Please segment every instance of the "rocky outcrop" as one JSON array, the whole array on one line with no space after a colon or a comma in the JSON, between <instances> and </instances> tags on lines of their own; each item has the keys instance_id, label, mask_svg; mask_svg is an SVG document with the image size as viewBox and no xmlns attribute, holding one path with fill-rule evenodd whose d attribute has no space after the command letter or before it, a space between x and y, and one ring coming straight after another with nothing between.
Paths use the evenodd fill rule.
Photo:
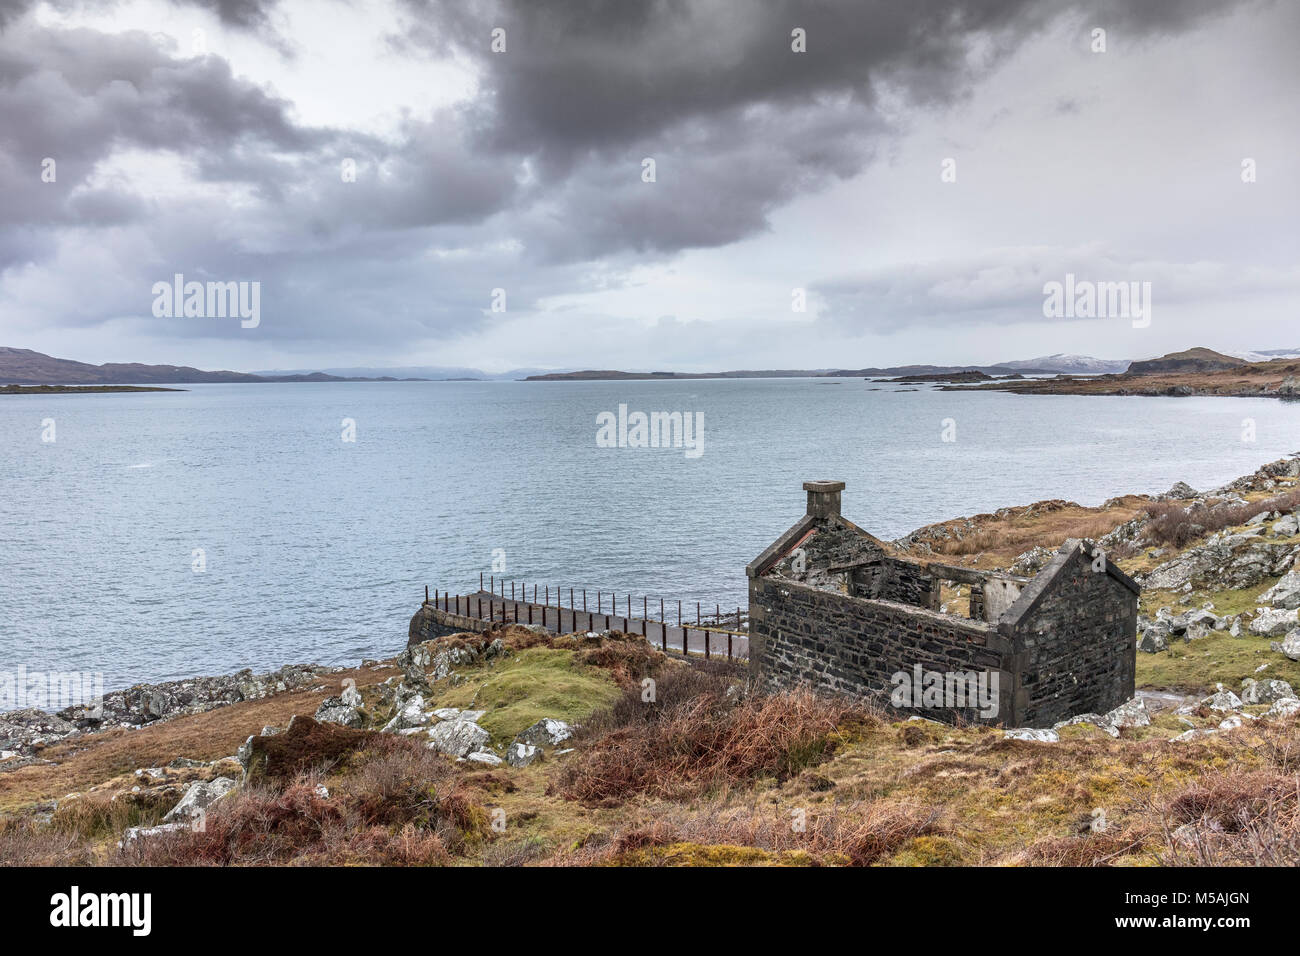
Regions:
<instances>
[{"instance_id":1,"label":"rocky outcrop","mask_svg":"<svg viewBox=\"0 0 1300 956\"><path fill-rule=\"evenodd\" d=\"M350 727L359 728L365 725L365 718L361 710L362 699L355 687L349 686L341 695L327 698L321 704L315 714L316 721L335 723Z\"/></svg>"},{"instance_id":2,"label":"rocky outcrop","mask_svg":"<svg viewBox=\"0 0 1300 956\"><path fill-rule=\"evenodd\" d=\"M206 810L210 806L236 789L237 781L227 777L217 777L210 781L200 781L192 784L178 804L164 816L163 822L168 823L183 820L191 820Z\"/></svg>"},{"instance_id":3,"label":"rocky outcrop","mask_svg":"<svg viewBox=\"0 0 1300 956\"><path fill-rule=\"evenodd\" d=\"M1300 552L1300 546L1292 543L1268 541L1257 531L1234 533L1217 532L1202 545L1191 547L1170 561L1137 578L1144 588L1162 590L1233 590L1256 586L1268 579L1282 574L1293 565Z\"/></svg>"},{"instance_id":4,"label":"rocky outcrop","mask_svg":"<svg viewBox=\"0 0 1300 956\"><path fill-rule=\"evenodd\" d=\"M522 732L515 738L516 742L541 747L554 747L573 736L573 727L566 722L550 718L544 718Z\"/></svg>"},{"instance_id":5,"label":"rocky outcrop","mask_svg":"<svg viewBox=\"0 0 1300 956\"><path fill-rule=\"evenodd\" d=\"M1245 678L1242 683L1241 699L1244 704L1249 705L1262 704L1295 697L1295 692L1289 683L1283 680L1275 679L1269 679L1260 681L1250 678Z\"/></svg>"},{"instance_id":6,"label":"rocky outcrop","mask_svg":"<svg viewBox=\"0 0 1300 956\"><path fill-rule=\"evenodd\" d=\"M506 760L512 767L525 767L539 759L544 755L541 747L516 741L510 744L507 750Z\"/></svg>"},{"instance_id":7,"label":"rocky outcrop","mask_svg":"<svg viewBox=\"0 0 1300 956\"><path fill-rule=\"evenodd\" d=\"M1279 637L1285 635L1300 626L1300 610L1292 609L1266 609L1259 612L1249 625L1250 632L1257 635L1269 637Z\"/></svg>"},{"instance_id":8,"label":"rocky outcrop","mask_svg":"<svg viewBox=\"0 0 1300 956\"><path fill-rule=\"evenodd\" d=\"M1294 568L1286 574L1273 586L1260 595L1260 601L1264 602L1277 609L1295 609L1300 608L1300 571Z\"/></svg>"},{"instance_id":9,"label":"rocky outcrop","mask_svg":"<svg viewBox=\"0 0 1300 956\"><path fill-rule=\"evenodd\" d=\"M322 675L341 670L310 665L290 665L260 675L247 668L232 675L196 678L152 684L139 684L126 689L105 694L102 708L71 707L59 712L59 716L81 729L97 729L118 726L137 726L186 714L195 714L247 700L252 700L317 684Z\"/></svg>"},{"instance_id":10,"label":"rocky outcrop","mask_svg":"<svg viewBox=\"0 0 1300 956\"><path fill-rule=\"evenodd\" d=\"M429 748L452 756L462 757L480 750L490 742L491 735L474 721L459 718L448 721L441 722L428 731Z\"/></svg>"},{"instance_id":11,"label":"rocky outcrop","mask_svg":"<svg viewBox=\"0 0 1300 956\"><path fill-rule=\"evenodd\" d=\"M33 708L29 708L0 714L0 769L14 769L18 764L13 757L31 757L50 744L76 732L77 728L74 724L58 716Z\"/></svg>"}]
</instances>

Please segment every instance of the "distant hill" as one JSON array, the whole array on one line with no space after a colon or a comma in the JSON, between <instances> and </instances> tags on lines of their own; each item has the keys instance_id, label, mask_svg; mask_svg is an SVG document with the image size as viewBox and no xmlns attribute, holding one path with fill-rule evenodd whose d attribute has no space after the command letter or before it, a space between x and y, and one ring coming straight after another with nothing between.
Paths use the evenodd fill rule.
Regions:
<instances>
[{"instance_id":1,"label":"distant hill","mask_svg":"<svg viewBox=\"0 0 1300 956\"><path fill-rule=\"evenodd\" d=\"M52 357L32 350L0 347L0 384L47 385L153 384L157 383L250 382L265 381L256 376L230 371L203 371L192 367L127 363L111 363L96 365Z\"/></svg>"},{"instance_id":2,"label":"distant hill","mask_svg":"<svg viewBox=\"0 0 1300 956\"><path fill-rule=\"evenodd\" d=\"M1225 370L1250 364L1244 359L1222 353L1206 348L1199 347L1167 354L1158 358L1133 362L1127 369L1128 375L1146 375L1185 372L1209 372Z\"/></svg>"},{"instance_id":3,"label":"distant hill","mask_svg":"<svg viewBox=\"0 0 1300 956\"><path fill-rule=\"evenodd\" d=\"M1022 372L1028 369L1037 369L1055 373L1082 374L1106 374L1123 372L1128 368L1131 360L1125 359L1115 360L1099 359L1088 356L1059 353L1052 355L1026 360L1019 360L1000 363L1005 367Z\"/></svg>"},{"instance_id":4,"label":"distant hill","mask_svg":"<svg viewBox=\"0 0 1300 956\"><path fill-rule=\"evenodd\" d=\"M134 363L108 363L97 365L57 358L31 350L0 347L0 384L33 385L123 385L211 383L321 382L340 381L399 381L394 377L360 378L337 376L316 372L269 376L229 371L206 371L187 366L153 365Z\"/></svg>"}]
</instances>

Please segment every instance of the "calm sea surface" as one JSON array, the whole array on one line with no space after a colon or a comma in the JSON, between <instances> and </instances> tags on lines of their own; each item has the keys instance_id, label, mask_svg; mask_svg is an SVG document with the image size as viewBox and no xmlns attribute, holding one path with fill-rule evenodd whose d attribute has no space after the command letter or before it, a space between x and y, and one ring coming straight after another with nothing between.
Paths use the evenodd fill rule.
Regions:
<instances>
[{"instance_id":1,"label":"calm sea surface","mask_svg":"<svg viewBox=\"0 0 1300 956\"><path fill-rule=\"evenodd\" d=\"M845 516L882 537L894 538L929 522L1053 497L1093 504L1126 492L1162 492L1178 480L1210 488L1300 448L1300 407L1267 400L1123 398L950 393L846 380L791 379L613 383L385 383L198 385L178 393L0 396L0 670L100 671L107 687L295 662L348 663L398 652L425 587L471 592L504 551L507 579L597 591L733 607L745 603L744 565L803 513L806 478L843 479ZM691 459L680 449L597 447L597 414L630 410L703 413L703 455ZM355 442L342 441L344 418L355 421ZM1243 441L1243 419L1254 419L1256 441ZM955 422L955 441L942 441L946 418ZM199 550L207 569L194 571Z\"/></svg>"}]
</instances>

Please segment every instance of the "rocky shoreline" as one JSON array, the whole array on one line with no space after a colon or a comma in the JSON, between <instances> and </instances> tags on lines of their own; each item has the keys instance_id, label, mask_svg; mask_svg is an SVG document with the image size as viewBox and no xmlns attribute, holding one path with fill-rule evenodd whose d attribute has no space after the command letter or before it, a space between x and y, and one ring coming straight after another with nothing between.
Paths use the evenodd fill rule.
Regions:
<instances>
[{"instance_id":1,"label":"rocky shoreline","mask_svg":"<svg viewBox=\"0 0 1300 956\"><path fill-rule=\"evenodd\" d=\"M117 728L135 729L151 724L314 685L325 675L342 672L346 668L312 665L289 665L258 675L247 668L231 675L203 677L149 684L141 684L104 694L101 707L73 706L51 713L33 707L0 713L0 773L39 761L39 753L52 744L75 736Z\"/></svg>"}]
</instances>

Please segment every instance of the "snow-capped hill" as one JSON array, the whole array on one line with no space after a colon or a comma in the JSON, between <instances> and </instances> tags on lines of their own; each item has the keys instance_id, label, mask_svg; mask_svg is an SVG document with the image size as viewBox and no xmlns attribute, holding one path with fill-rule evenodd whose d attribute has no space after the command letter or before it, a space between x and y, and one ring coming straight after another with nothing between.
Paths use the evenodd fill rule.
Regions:
<instances>
[{"instance_id":1,"label":"snow-capped hill","mask_svg":"<svg viewBox=\"0 0 1300 956\"><path fill-rule=\"evenodd\" d=\"M1036 369L1055 372L1081 374L1096 374L1117 373L1125 371L1131 362L1127 359L1109 360L1080 355L1058 353L1053 355L1025 360L1010 361L998 363L1002 366L1013 369Z\"/></svg>"}]
</instances>

